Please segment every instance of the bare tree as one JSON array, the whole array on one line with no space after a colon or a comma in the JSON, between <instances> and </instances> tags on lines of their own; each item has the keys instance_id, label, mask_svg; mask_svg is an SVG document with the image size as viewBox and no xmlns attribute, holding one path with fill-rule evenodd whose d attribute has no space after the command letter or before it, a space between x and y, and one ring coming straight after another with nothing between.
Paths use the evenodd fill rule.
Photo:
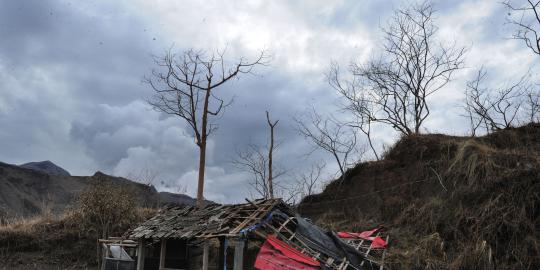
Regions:
<instances>
[{"instance_id":1,"label":"bare tree","mask_svg":"<svg viewBox=\"0 0 540 270\"><path fill-rule=\"evenodd\" d=\"M232 162L234 166L252 175L251 176L249 184L258 196L251 196L254 197L260 197L266 199L270 197L269 192L268 186L266 181L268 172L268 157L260 147L251 143L246 150L237 150L236 157Z\"/></svg>"},{"instance_id":2,"label":"bare tree","mask_svg":"<svg viewBox=\"0 0 540 270\"><path fill-rule=\"evenodd\" d=\"M429 2L418 4L395 11L390 23L387 27L382 29L385 36L380 57L363 64L353 63L349 70L353 79L347 82L340 82L335 69L330 72L331 85L348 101L352 103L348 110L358 110L357 115L365 117L361 121L368 124L377 122L389 125L399 132L406 135L419 133L423 123L430 113L430 109L427 98L444 87L451 79L454 72L462 67L465 48L459 47L454 44L445 45L435 39L438 28L434 25L433 14L433 7Z\"/></svg>"},{"instance_id":3,"label":"bare tree","mask_svg":"<svg viewBox=\"0 0 540 270\"><path fill-rule=\"evenodd\" d=\"M305 119L294 118L299 133L303 136L311 141L315 147L314 150L319 149L330 153L335 160L339 168L341 175L344 176L348 167L358 160L350 160L356 158L355 154L358 154L357 143L357 135L355 131L345 124L339 122L331 117L324 120L313 108L311 113L307 114Z\"/></svg>"},{"instance_id":4,"label":"bare tree","mask_svg":"<svg viewBox=\"0 0 540 270\"><path fill-rule=\"evenodd\" d=\"M197 198L197 206L203 206L204 202L203 192L204 188L204 177L205 171L207 138L219 127L211 119L221 114L223 110L230 102L226 102L217 96L215 92L219 87L242 74L252 73L253 69L257 66L266 64L267 56L263 51L255 61L248 61L242 58L234 64L228 64L224 58L224 52L219 52L208 55L201 51L188 50L177 56L169 50L163 57L156 57L155 62L158 68L153 70L151 78L145 78L145 82L151 86L155 93L154 98L148 102L156 110L164 113L177 116L184 120L190 127L196 144L199 148L199 168Z\"/></svg>"},{"instance_id":5,"label":"bare tree","mask_svg":"<svg viewBox=\"0 0 540 270\"><path fill-rule=\"evenodd\" d=\"M526 0L524 4L519 6L512 3L513 1L507 1L503 2L509 11L508 22L517 27L517 28L512 37L512 38L523 41L527 47L531 49L536 54L540 55L540 0Z\"/></svg>"},{"instance_id":6,"label":"bare tree","mask_svg":"<svg viewBox=\"0 0 540 270\"><path fill-rule=\"evenodd\" d=\"M295 184L300 190L299 194L301 198L315 194L318 190L320 186L323 171L326 165L327 164L323 162L313 164L310 168L309 171L299 174L296 178Z\"/></svg>"},{"instance_id":7,"label":"bare tree","mask_svg":"<svg viewBox=\"0 0 540 270\"><path fill-rule=\"evenodd\" d=\"M144 166L138 170L129 172L125 177L125 178L150 186L154 186L159 177L160 173L158 170L149 168L148 166Z\"/></svg>"},{"instance_id":8,"label":"bare tree","mask_svg":"<svg viewBox=\"0 0 540 270\"><path fill-rule=\"evenodd\" d=\"M274 187L278 184L273 180L285 174L285 170L281 168L275 168L273 157L274 152L277 147L274 140L274 129L280 120L273 121L270 119L270 115L268 111L266 111L266 118L269 128L269 143L267 147L261 147L252 144L248 145L248 149L243 151L237 151L236 157L233 161L233 165L240 169L250 173L252 177L249 183L258 195L266 199L275 197Z\"/></svg>"},{"instance_id":9,"label":"bare tree","mask_svg":"<svg viewBox=\"0 0 540 270\"><path fill-rule=\"evenodd\" d=\"M483 126L487 132L498 130L515 126L523 120L523 105L525 102L525 98L531 87L527 80L527 75L523 76L520 80L508 86L493 90L482 86L482 82L486 77L486 72L482 67L478 72L475 78L467 83L465 103L465 108L469 116L471 122L472 134L476 134L476 129Z\"/></svg>"},{"instance_id":10,"label":"bare tree","mask_svg":"<svg viewBox=\"0 0 540 270\"><path fill-rule=\"evenodd\" d=\"M540 88L538 85L537 88L532 90L527 93L527 98L526 102L528 115L530 123L531 122L540 122Z\"/></svg>"},{"instance_id":11,"label":"bare tree","mask_svg":"<svg viewBox=\"0 0 540 270\"><path fill-rule=\"evenodd\" d=\"M376 150L371 136L372 124L375 120L371 117L374 110L373 105L365 95L364 93L355 88L358 84L354 81L347 81L340 78L339 66L333 62L331 68L327 75L328 83L335 89L346 99L341 108L353 115L353 120L346 122L351 127L359 129L366 137L369 145L376 159L379 160L379 156ZM349 95L352 93L357 93L353 95Z\"/></svg>"}]
</instances>

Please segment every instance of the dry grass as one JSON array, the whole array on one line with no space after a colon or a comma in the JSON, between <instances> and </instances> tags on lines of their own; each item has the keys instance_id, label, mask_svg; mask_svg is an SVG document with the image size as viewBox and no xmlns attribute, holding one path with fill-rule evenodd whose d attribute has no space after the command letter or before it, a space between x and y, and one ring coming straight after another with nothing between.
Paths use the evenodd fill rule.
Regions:
<instances>
[{"instance_id":1,"label":"dry grass","mask_svg":"<svg viewBox=\"0 0 540 270\"><path fill-rule=\"evenodd\" d=\"M58 269L64 269L63 267L70 267L77 266L72 269L85 269L96 264L95 250L96 248L96 241L95 234L86 230L84 226L80 226L72 211L60 216L54 216L50 214L45 214L29 218L20 218L8 220L0 226L0 261L4 262L11 267L18 265L22 262L26 265L57 265ZM149 208L138 208L136 211L136 223L142 220L146 220L154 214L156 210ZM123 232L115 232L119 235Z\"/></svg>"}]
</instances>

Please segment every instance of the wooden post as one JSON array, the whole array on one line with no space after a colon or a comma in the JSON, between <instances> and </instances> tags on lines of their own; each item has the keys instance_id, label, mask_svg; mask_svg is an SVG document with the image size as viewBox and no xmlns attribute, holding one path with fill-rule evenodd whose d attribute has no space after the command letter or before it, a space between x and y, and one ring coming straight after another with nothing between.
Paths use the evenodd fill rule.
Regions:
<instances>
[{"instance_id":1,"label":"wooden post","mask_svg":"<svg viewBox=\"0 0 540 270\"><path fill-rule=\"evenodd\" d=\"M225 245L225 237L219 237L219 241L220 243L219 247L218 266L217 270L223 270L225 266Z\"/></svg>"},{"instance_id":2,"label":"wooden post","mask_svg":"<svg viewBox=\"0 0 540 270\"><path fill-rule=\"evenodd\" d=\"M160 256L159 269L165 268L165 262L166 244L167 239L162 239L161 242Z\"/></svg>"},{"instance_id":3,"label":"wooden post","mask_svg":"<svg viewBox=\"0 0 540 270\"><path fill-rule=\"evenodd\" d=\"M208 240L205 240L203 246L203 258L202 269L204 270L208 270L209 251L209 245Z\"/></svg>"},{"instance_id":4,"label":"wooden post","mask_svg":"<svg viewBox=\"0 0 540 270\"><path fill-rule=\"evenodd\" d=\"M102 255L103 255L101 259L102 259L101 262L101 270L105 270L106 259L108 256L108 248L105 244L101 244L102 251ZM98 243L99 245L99 242Z\"/></svg>"},{"instance_id":5,"label":"wooden post","mask_svg":"<svg viewBox=\"0 0 540 270\"><path fill-rule=\"evenodd\" d=\"M144 239L140 239L139 242L138 251L137 266L137 270L144 270L145 252L145 250Z\"/></svg>"},{"instance_id":6,"label":"wooden post","mask_svg":"<svg viewBox=\"0 0 540 270\"><path fill-rule=\"evenodd\" d=\"M235 244L234 263L234 270L243 270L243 263L244 265L243 256L244 248L245 244L244 240L240 239L238 239Z\"/></svg>"}]
</instances>

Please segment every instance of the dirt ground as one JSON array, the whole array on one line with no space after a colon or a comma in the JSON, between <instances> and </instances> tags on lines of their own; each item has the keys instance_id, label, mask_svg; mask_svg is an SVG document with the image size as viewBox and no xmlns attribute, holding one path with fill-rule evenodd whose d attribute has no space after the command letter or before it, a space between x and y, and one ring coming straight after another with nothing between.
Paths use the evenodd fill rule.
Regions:
<instances>
[{"instance_id":1,"label":"dirt ground","mask_svg":"<svg viewBox=\"0 0 540 270\"><path fill-rule=\"evenodd\" d=\"M0 270L63 270L97 270L97 266L89 266L85 263L77 262L77 258L71 258L67 257L63 259L56 258L54 259L44 256L42 252L21 252L15 254L0 256L0 260L2 263L0 266Z\"/></svg>"}]
</instances>

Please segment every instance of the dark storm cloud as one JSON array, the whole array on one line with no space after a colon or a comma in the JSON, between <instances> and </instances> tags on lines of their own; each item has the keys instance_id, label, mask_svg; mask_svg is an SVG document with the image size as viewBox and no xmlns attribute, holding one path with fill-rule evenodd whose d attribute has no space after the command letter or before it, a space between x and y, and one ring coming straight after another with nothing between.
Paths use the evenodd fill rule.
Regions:
<instances>
[{"instance_id":1,"label":"dark storm cloud","mask_svg":"<svg viewBox=\"0 0 540 270\"><path fill-rule=\"evenodd\" d=\"M140 85L140 79L147 70L151 62L149 55L153 52L155 42L149 33L145 32L143 22L134 14L125 13L113 4L102 3L89 13L84 10L93 6L64 1L36 1L2 1L0 34L3 40L0 44L1 58L9 66L19 71L22 78L28 70L34 67L41 67L50 69L61 77L63 82L69 85L70 94L88 102L123 103L144 96L144 90ZM115 16L102 16L112 12Z\"/></svg>"},{"instance_id":2,"label":"dark storm cloud","mask_svg":"<svg viewBox=\"0 0 540 270\"><path fill-rule=\"evenodd\" d=\"M209 141L206 197L219 201L235 201L243 199L247 194L246 175L233 167L230 162L236 149L244 149L248 143L266 145L268 138L265 111L270 111L272 118L280 120L276 135L281 144L277 154L283 165L293 171L283 179L308 168L313 161L324 159L329 163L328 176L335 172L332 160L319 151L307 157L312 147L296 133L292 118L313 106L323 114L336 113L338 100L325 81L324 73L333 59L346 67L351 60L363 61L377 52L376 44L380 39L379 27L402 1L262 1L201 2L189 1L63 1L48 0L20 1L0 0L0 156L0 160L13 163L50 159L76 174L92 174L96 169L119 175L133 175L142 169L159 170L158 188L173 191L184 185L192 196L196 189L197 150L189 131L181 121L150 110L145 101L151 94L149 87L140 82L153 66L151 54L161 54L173 44L178 51L188 48L214 49L229 48L227 56L231 59L255 55L264 47L274 56L270 66L257 69L255 75L247 75L224 86L217 94L223 97L235 97L235 101L218 121L220 128ZM496 74L503 74L509 70L517 74L533 61L522 47L506 39L503 8L491 1L463 1L435 1L442 36L455 38L461 44L470 48L467 58L468 68L456 76L456 81L432 99L435 109L428 123L428 130L462 132L466 129L462 119L454 113L450 117L447 111L456 111L464 83L478 66L485 63ZM383 129L376 131L377 144L391 143L396 134Z\"/></svg>"},{"instance_id":3,"label":"dark storm cloud","mask_svg":"<svg viewBox=\"0 0 540 270\"><path fill-rule=\"evenodd\" d=\"M67 153L87 148L92 153L104 148L77 144L68 134L79 131L81 123L92 120L92 114L100 108L98 104L126 104L145 97L146 89L139 83L151 62L150 56L155 41L144 29L143 21L135 15L124 12L113 4L94 5L90 2L80 4L64 1L2 1L0 11L0 35L3 40L0 44L0 64L3 69L1 87L0 105L4 105L4 112L0 107L0 114L5 113L1 120L3 129L3 141L8 141L0 154L3 160L17 163L38 159L54 159L78 173L85 173L101 167L109 168L115 166L100 159L96 162L99 166L83 167L93 163L82 153ZM79 156L76 162L85 163L78 166L70 162L70 156ZM57 154L51 149L58 149L65 154ZM102 16L113 13L115 16ZM118 162L112 159L105 161Z\"/></svg>"}]
</instances>

